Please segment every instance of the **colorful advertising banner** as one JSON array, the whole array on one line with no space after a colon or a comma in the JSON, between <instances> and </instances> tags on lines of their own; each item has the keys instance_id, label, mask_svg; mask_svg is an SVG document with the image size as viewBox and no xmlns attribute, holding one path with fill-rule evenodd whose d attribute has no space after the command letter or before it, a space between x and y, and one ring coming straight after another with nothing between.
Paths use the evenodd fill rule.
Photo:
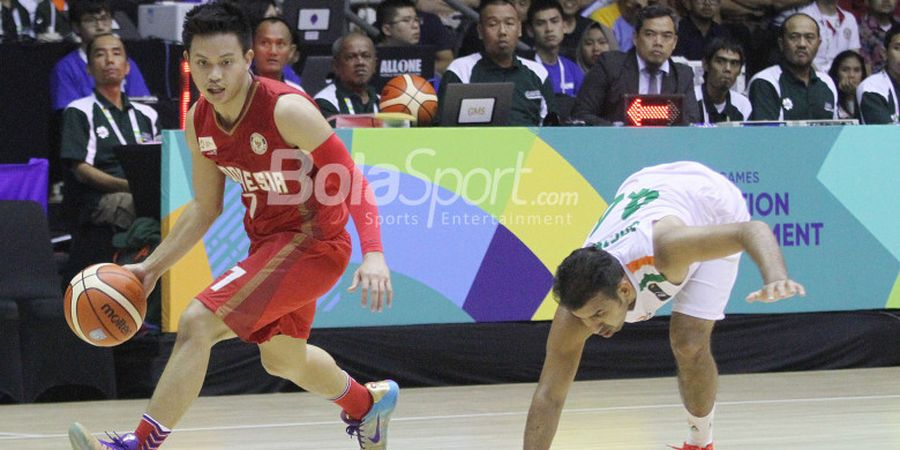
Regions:
<instances>
[{"instance_id":1,"label":"colorful advertising banner","mask_svg":"<svg viewBox=\"0 0 900 450\"><path fill-rule=\"evenodd\" d=\"M753 218L768 222L781 245L792 277L806 285L808 296L772 304L746 303L742 298L762 285L759 272L746 255L727 313L774 313L891 308L900 308L900 238L895 225L900 216L900 185L892 180L900 163L900 127L870 126L862 127L756 128L726 129L704 128L591 128L371 129L339 130L339 134L368 179L379 204L384 246L395 292L393 308L378 315L360 307L359 294L345 292L361 259L354 227L348 224L355 245L350 265L337 286L319 300L315 326L328 327L539 320L551 319L556 305L550 294L554 269L573 249L581 246L625 177L643 167L678 160L696 160L724 174L741 189ZM228 180L223 213L199 245L163 278L164 329L175 330L180 312L194 296L246 255L249 243L242 227L243 209L240 186ZM163 140L163 233L167 233L191 197L190 156L181 132L167 131Z\"/></svg>"}]
</instances>

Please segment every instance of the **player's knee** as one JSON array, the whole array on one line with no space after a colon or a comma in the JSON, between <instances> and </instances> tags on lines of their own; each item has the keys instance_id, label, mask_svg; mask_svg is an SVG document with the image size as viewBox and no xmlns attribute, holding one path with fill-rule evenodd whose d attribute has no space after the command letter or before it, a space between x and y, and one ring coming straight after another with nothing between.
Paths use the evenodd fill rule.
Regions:
<instances>
[{"instance_id":1,"label":"player's knee","mask_svg":"<svg viewBox=\"0 0 900 450\"><path fill-rule=\"evenodd\" d=\"M210 345L218 340L219 331L218 320L210 311L201 305L198 307L192 304L183 312L179 320L178 339L183 341L192 340L203 342L209 342Z\"/></svg>"},{"instance_id":2,"label":"player's knee","mask_svg":"<svg viewBox=\"0 0 900 450\"><path fill-rule=\"evenodd\" d=\"M709 353L710 351L710 344L709 335L699 332L683 331L685 332L672 332L670 335L670 342L673 353L677 360L690 360Z\"/></svg>"}]
</instances>

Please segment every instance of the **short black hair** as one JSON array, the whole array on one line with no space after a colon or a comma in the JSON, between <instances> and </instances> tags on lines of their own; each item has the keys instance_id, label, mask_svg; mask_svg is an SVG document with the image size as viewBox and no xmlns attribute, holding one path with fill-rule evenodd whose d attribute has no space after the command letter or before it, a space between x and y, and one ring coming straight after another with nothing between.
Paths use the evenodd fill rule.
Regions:
<instances>
[{"instance_id":1,"label":"short black hair","mask_svg":"<svg viewBox=\"0 0 900 450\"><path fill-rule=\"evenodd\" d=\"M81 21L83 16L95 14L99 14L105 12L111 14L112 11L108 0L77 0L69 2L69 7L68 20L73 24L80 26Z\"/></svg>"},{"instance_id":2,"label":"short black hair","mask_svg":"<svg viewBox=\"0 0 900 450\"><path fill-rule=\"evenodd\" d=\"M216 1L216 2L199 5L188 12L185 18L182 34L182 40L185 48L189 53L193 37L216 34L234 34L238 39L245 54L252 46L252 30L245 16L239 7L227 1Z\"/></svg>"},{"instance_id":3,"label":"short black hair","mask_svg":"<svg viewBox=\"0 0 900 450\"><path fill-rule=\"evenodd\" d=\"M124 44L122 46L127 58L127 50L125 50L124 42L122 40L119 36L115 34L110 32L101 33L94 36L88 43L86 50L86 54L89 61L90 61L91 55L94 48L95 43L98 39L103 37L112 36L118 39Z\"/></svg>"},{"instance_id":4,"label":"short black hair","mask_svg":"<svg viewBox=\"0 0 900 450\"><path fill-rule=\"evenodd\" d=\"M861 65L862 70L861 75L862 79L864 79L868 76L868 72L866 68L866 63L863 57L855 51L851 50L845 50L836 55L828 72L829 76L834 80L836 85L839 78L839 69L844 60L850 58L855 58Z\"/></svg>"},{"instance_id":5,"label":"short black hair","mask_svg":"<svg viewBox=\"0 0 900 450\"><path fill-rule=\"evenodd\" d=\"M617 287L624 274L624 269L617 259L609 253L594 246L574 250L557 268L552 291L559 304L573 311L580 309L592 298L599 293L611 298L617 298Z\"/></svg>"},{"instance_id":6,"label":"short black hair","mask_svg":"<svg viewBox=\"0 0 900 450\"><path fill-rule=\"evenodd\" d=\"M551 9L554 9L560 12L560 15L564 17L565 15L561 5L558 0L535 0L530 6L527 13L526 23L530 26L532 23L535 15L540 12Z\"/></svg>"},{"instance_id":7,"label":"short black hair","mask_svg":"<svg viewBox=\"0 0 900 450\"><path fill-rule=\"evenodd\" d=\"M481 0L478 8L479 14L479 23L481 22L482 16L481 12L488 6L495 5L508 5L516 9L516 7L512 0Z\"/></svg>"},{"instance_id":8,"label":"short black hair","mask_svg":"<svg viewBox=\"0 0 900 450\"><path fill-rule=\"evenodd\" d=\"M885 49L889 49L892 39L898 34L900 34L900 24L896 23L887 31L885 36L884 45Z\"/></svg>"},{"instance_id":9,"label":"short black hair","mask_svg":"<svg viewBox=\"0 0 900 450\"><path fill-rule=\"evenodd\" d=\"M726 37L716 37L705 46L704 51L703 61L709 64L718 51L723 50L730 51L738 54L739 55L741 66L744 62L744 54L743 47L734 39Z\"/></svg>"},{"instance_id":10,"label":"short black hair","mask_svg":"<svg viewBox=\"0 0 900 450\"><path fill-rule=\"evenodd\" d=\"M789 21L798 16L802 16L807 18L814 23L816 30L817 35L821 37L821 31L818 23L816 19L805 13L800 12L796 12L788 16L782 23L780 38L786 38L786 26Z\"/></svg>"},{"instance_id":11,"label":"short black hair","mask_svg":"<svg viewBox=\"0 0 900 450\"><path fill-rule=\"evenodd\" d=\"M290 37L289 38L292 44L297 45L297 40L296 35L294 31L288 22L284 19L280 17L266 17L261 20L253 29L254 38L260 26L265 23L279 23L284 25L288 29Z\"/></svg>"},{"instance_id":12,"label":"short black hair","mask_svg":"<svg viewBox=\"0 0 900 450\"><path fill-rule=\"evenodd\" d=\"M390 24L398 14L398 10L406 8L411 8L416 9L415 3L411 0L383 0L378 6L376 10L376 24L379 29L381 25Z\"/></svg>"},{"instance_id":13,"label":"short black hair","mask_svg":"<svg viewBox=\"0 0 900 450\"><path fill-rule=\"evenodd\" d=\"M254 31L260 23L266 18L266 11L271 7L278 8L274 0L224 0L239 8L243 13L251 27Z\"/></svg>"},{"instance_id":14,"label":"short black hair","mask_svg":"<svg viewBox=\"0 0 900 450\"><path fill-rule=\"evenodd\" d=\"M653 4L639 10L636 16L634 28L636 34L642 29L642 27L645 21L652 19L664 17L669 17L672 21L674 27L677 32L678 25L678 21L677 17L672 9L662 4Z\"/></svg>"}]
</instances>

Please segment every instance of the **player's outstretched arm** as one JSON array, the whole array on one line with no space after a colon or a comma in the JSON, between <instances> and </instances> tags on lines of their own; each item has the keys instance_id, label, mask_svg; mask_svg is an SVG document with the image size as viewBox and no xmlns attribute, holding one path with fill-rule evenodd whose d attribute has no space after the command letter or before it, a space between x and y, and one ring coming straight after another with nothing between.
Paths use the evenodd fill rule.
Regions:
<instances>
[{"instance_id":1,"label":"player's outstretched arm","mask_svg":"<svg viewBox=\"0 0 900 450\"><path fill-rule=\"evenodd\" d=\"M363 174L355 165L343 143L323 117L316 106L308 99L299 95L285 95L279 99L275 109L275 123L284 140L311 154L316 167L335 165L344 173L348 174L349 188L346 192L345 201L359 235L363 255L363 262L354 274L350 292L361 287L362 305L374 311L382 311L384 307L392 305L393 293L389 270L384 258L380 233L380 221L374 197Z\"/></svg>"},{"instance_id":2,"label":"player's outstretched arm","mask_svg":"<svg viewBox=\"0 0 900 450\"><path fill-rule=\"evenodd\" d=\"M759 268L764 284L763 289L750 294L746 300L771 302L798 295L805 296L805 290L803 286L789 278L782 253L774 236L767 224L760 221L753 221L711 226L690 227L685 225L679 218L668 216L654 223L653 234L656 267L673 283L680 283L686 275L691 263L721 258L743 251L747 252Z\"/></svg>"},{"instance_id":3,"label":"player's outstretched arm","mask_svg":"<svg viewBox=\"0 0 900 450\"><path fill-rule=\"evenodd\" d=\"M217 168L213 162L201 155L193 124L193 108L187 115L185 135L192 157L192 181L194 189L194 198L188 203L169 234L146 260L139 264L124 266L134 273L143 283L145 295L149 296L160 276L185 255L203 236L221 212L224 187L224 176Z\"/></svg>"},{"instance_id":4,"label":"player's outstretched arm","mask_svg":"<svg viewBox=\"0 0 900 450\"><path fill-rule=\"evenodd\" d=\"M524 450L544 450L549 449L556 432L562 409L581 360L584 342L591 335L589 328L565 308L561 306L556 311L551 327L546 348L546 355L541 375L528 413L524 435Z\"/></svg>"}]
</instances>

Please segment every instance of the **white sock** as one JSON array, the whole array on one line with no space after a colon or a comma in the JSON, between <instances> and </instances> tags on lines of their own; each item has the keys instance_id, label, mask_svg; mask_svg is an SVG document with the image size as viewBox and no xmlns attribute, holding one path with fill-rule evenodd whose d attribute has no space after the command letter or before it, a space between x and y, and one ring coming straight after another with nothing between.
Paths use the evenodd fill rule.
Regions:
<instances>
[{"instance_id":1,"label":"white sock","mask_svg":"<svg viewBox=\"0 0 900 450\"><path fill-rule=\"evenodd\" d=\"M715 410L715 404L713 408L707 416L703 417L696 417L686 410L688 419L688 423L690 427L689 437L686 442L691 445L695 445L702 448L712 443L713 439L713 418Z\"/></svg>"}]
</instances>

